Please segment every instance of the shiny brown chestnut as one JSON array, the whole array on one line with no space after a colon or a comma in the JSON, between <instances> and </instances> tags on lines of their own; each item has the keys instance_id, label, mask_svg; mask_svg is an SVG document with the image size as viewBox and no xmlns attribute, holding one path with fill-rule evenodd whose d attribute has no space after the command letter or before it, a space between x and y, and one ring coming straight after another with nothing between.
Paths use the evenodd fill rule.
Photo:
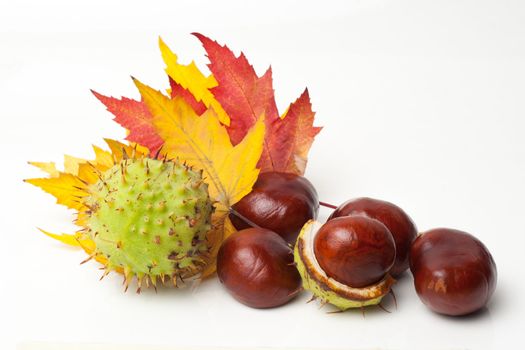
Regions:
<instances>
[{"instance_id":1,"label":"shiny brown chestnut","mask_svg":"<svg viewBox=\"0 0 525 350\"><path fill-rule=\"evenodd\" d=\"M416 291L422 302L432 310L441 314L456 316L469 314L483 308L488 302L496 287L497 275L496 265L490 253L483 243L473 236L463 231L445 228L438 228L423 233L413 242L410 253L410 267L413 274Z\"/></svg>"},{"instance_id":2,"label":"shiny brown chestnut","mask_svg":"<svg viewBox=\"0 0 525 350\"><path fill-rule=\"evenodd\" d=\"M295 174L276 172L266 172L260 174L250 193L232 206L233 210L230 219L234 226L239 230L252 227L251 223L278 233L290 244L294 244L303 225L309 220L317 217L319 202L317 193L313 185L305 178Z\"/></svg>"},{"instance_id":3,"label":"shiny brown chestnut","mask_svg":"<svg viewBox=\"0 0 525 350\"><path fill-rule=\"evenodd\" d=\"M398 276L408 269L409 265L409 252L411 244L417 235L417 230L416 226L410 217L399 207L392 203L386 201L364 197L350 200L340 205L331 215L328 220L343 216L354 215L363 215L381 221L389 230L393 236L396 247L396 260L390 272L394 277Z\"/></svg>"},{"instance_id":4,"label":"shiny brown chestnut","mask_svg":"<svg viewBox=\"0 0 525 350\"><path fill-rule=\"evenodd\" d=\"M394 239L386 226L380 221L362 216L349 216L332 219L322 226L314 239L314 252L316 259L321 267L328 276L350 287L361 288L374 284L384 278L394 264L396 252Z\"/></svg>"},{"instance_id":5,"label":"shiny brown chestnut","mask_svg":"<svg viewBox=\"0 0 525 350\"><path fill-rule=\"evenodd\" d=\"M294 263L292 250L283 238L269 230L261 228L251 228L236 232L224 241L218 253L217 262L217 273L220 280L233 297L242 303L254 308L269 308L283 305L295 297L301 291L301 279Z\"/></svg>"}]
</instances>

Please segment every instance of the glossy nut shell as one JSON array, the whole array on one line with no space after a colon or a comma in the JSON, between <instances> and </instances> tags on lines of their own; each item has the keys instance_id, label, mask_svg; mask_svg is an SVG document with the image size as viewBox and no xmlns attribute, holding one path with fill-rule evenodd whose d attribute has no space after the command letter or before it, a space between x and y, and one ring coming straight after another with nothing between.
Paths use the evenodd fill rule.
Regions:
<instances>
[{"instance_id":1,"label":"glossy nut shell","mask_svg":"<svg viewBox=\"0 0 525 350\"><path fill-rule=\"evenodd\" d=\"M376 199L363 197L350 200L339 206L332 214L329 218L329 220L337 217L353 215L363 215L381 221L389 230L393 236L396 247L396 260L390 272L394 277L398 276L409 268L409 252L411 244L417 235L417 230L416 226L410 217L399 207L392 203Z\"/></svg>"},{"instance_id":2,"label":"glossy nut shell","mask_svg":"<svg viewBox=\"0 0 525 350\"><path fill-rule=\"evenodd\" d=\"M490 253L483 243L473 236L463 231L444 228L439 228L428 231L420 235L413 243L410 254L410 264L413 275L416 292L424 304L437 313L455 316L468 314L483 308L488 302L496 287L497 275L496 265Z\"/></svg>"},{"instance_id":3,"label":"glossy nut shell","mask_svg":"<svg viewBox=\"0 0 525 350\"><path fill-rule=\"evenodd\" d=\"M319 205L318 196L314 187L306 178L294 174L275 172L268 172L260 174L251 192L234 205L233 209L258 226L268 229L277 233L289 243L294 244L303 225L309 220L317 217ZM234 226L239 230L251 227L251 225L232 213L230 218Z\"/></svg>"},{"instance_id":4,"label":"glossy nut shell","mask_svg":"<svg viewBox=\"0 0 525 350\"><path fill-rule=\"evenodd\" d=\"M362 288L376 283L385 277L395 262L395 244L392 236L388 229L379 221L362 216L348 216L334 219L329 221L321 227L314 240L314 250L315 256L321 267L327 275L344 284L356 288Z\"/></svg>"},{"instance_id":5,"label":"glossy nut shell","mask_svg":"<svg viewBox=\"0 0 525 350\"><path fill-rule=\"evenodd\" d=\"M224 241L219 251L217 259L217 271L219 279L234 298L246 305L256 308L269 308L283 305L295 297L301 289L301 279L294 263L292 250L282 237L271 231L259 228L251 228L236 232Z\"/></svg>"}]
</instances>

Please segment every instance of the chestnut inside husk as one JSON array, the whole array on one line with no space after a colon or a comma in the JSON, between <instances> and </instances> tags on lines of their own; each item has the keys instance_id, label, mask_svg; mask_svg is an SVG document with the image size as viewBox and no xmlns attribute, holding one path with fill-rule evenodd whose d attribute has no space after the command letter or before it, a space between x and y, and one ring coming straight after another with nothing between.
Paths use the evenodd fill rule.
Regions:
<instances>
[{"instance_id":1,"label":"chestnut inside husk","mask_svg":"<svg viewBox=\"0 0 525 350\"><path fill-rule=\"evenodd\" d=\"M379 221L359 216L337 218L329 221L320 228L314 240L314 254L321 267L327 275L346 285L358 288L369 286L381 280L390 270L394 264L396 253L395 244L392 235L385 225Z\"/></svg>"},{"instance_id":2,"label":"chestnut inside husk","mask_svg":"<svg viewBox=\"0 0 525 350\"><path fill-rule=\"evenodd\" d=\"M396 282L387 272L380 281L362 288L357 288L346 285L327 275L319 263L314 252L315 238L323 224L313 220L309 220L304 226L299 235L294 251L294 259L303 281L303 285L304 289L311 291L315 297L321 299L321 303L329 303L342 310L379 304L384 296L390 292L391 286Z\"/></svg>"}]
</instances>

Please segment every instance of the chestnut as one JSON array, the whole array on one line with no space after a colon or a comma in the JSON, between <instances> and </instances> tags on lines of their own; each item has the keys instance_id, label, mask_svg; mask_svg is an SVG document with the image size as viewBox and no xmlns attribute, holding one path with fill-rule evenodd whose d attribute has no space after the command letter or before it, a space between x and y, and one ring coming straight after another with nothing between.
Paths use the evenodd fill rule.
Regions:
<instances>
[{"instance_id":1,"label":"chestnut","mask_svg":"<svg viewBox=\"0 0 525 350\"><path fill-rule=\"evenodd\" d=\"M367 306L380 305L382 299L390 292L395 280L388 272L389 267L393 264L395 257L395 245L393 239L385 226L376 220L360 216L361 217L344 217L327 222L324 225L317 221L311 220L306 223L300 233L294 249L294 260L303 281L303 288L313 293L312 299L318 299L322 305L329 303L342 311L355 308L362 308ZM317 237L325 226L324 238L317 241ZM368 285L362 287L354 287L339 280L354 284ZM356 276L361 282L353 280ZM382 280L376 281L377 277ZM324 264L322 268L320 262Z\"/></svg>"},{"instance_id":2,"label":"chestnut","mask_svg":"<svg viewBox=\"0 0 525 350\"><path fill-rule=\"evenodd\" d=\"M363 215L381 221L388 229L391 233L394 239L396 247L396 257L394 265L389 273L395 277L397 277L409 268L409 252L411 244L417 235L417 229L411 218L399 207L392 203L386 201L365 197L348 200L339 206L331 215L328 220L343 216L354 215Z\"/></svg>"},{"instance_id":3,"label":"chestnut","mask_svg":"<svg viewBox=\"0 0 525 350\"><path fill-rule=\"evenodd\" d=\"M252 227L251 222L259 227L266 228L279 234L290 244L294 244L301 229L306 222L317 217L319 202L317 193L313 185L304 177L290 173L274 172L266 172L260 174L250 193L232 206L233 211L229 218L237 230ZM241 214L236 216L235 212Z\"/></svg>"},{"instance_id":4,"label":"chestnut","mask_svg":"<svg viewBox=\"0 0 525 350\"><path fill-rule=\"evenodd\" d=\"M410 252L410 267L414 277L414 284L418 295L424 304L437 313L454 316L465 315L477 311L485 306L495 290L497 277L496 265L490 253L483 243L469 233L457 230L445 228L438 228L423 233L413 242Z\"/></svg>"},{"instance_id":5,"label":"chestnut","mask_svg":"<svg viewBox=\"0 0 525 350\"><path fill-rule=\"evenodd\" d=\"M277 234L269 230L261 228L251 228L236 232L225 240L219 250L217 260L217 272L219 279L234 298L244 304L254 308L269 308L283 305L295 297L301 291L301 279L294 263L293 252L284 239Z\"/></svg>"},{"instance_id":6,"label":"chestnut","mask_svg":"<svg viewBox=\"0 0 525 350\"><path fill-rule=\"evenodd\" d=\"M396 253L395 242L388 228L380 221L362 216L349 216L334 219L327 222L320 228L314 240L314 254L320 266L328 276L347 286L358 288L369 286L382 280L394 264Z\"/></svg>"}]
</instances>

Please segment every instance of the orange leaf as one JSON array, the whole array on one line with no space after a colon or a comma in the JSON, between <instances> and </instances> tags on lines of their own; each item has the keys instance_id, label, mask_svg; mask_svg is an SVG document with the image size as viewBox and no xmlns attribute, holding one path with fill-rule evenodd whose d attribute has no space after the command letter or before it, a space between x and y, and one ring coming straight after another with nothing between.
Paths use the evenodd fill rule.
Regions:
<instances>
[{"instance_id":1,"label":"orange leaf","mask_svg":"<svg viewBox=\"0 0 525 350\"><path fill-rule=\"evenodd\" d=\"M299 174L303 175L307 164L308 153L316 135L321 131L322 127L313 127L315 113L312 109L307 88L303 93L295 102L291 104L282 120L281 124L290 125L284 132L277 132L271 141L272 147L279 147L280 142L287 142L278 140L279 137L284 137L292 140L293 146L288 158L283 160L275 170L279 171Z\"/></svg>"}]
</instances>

